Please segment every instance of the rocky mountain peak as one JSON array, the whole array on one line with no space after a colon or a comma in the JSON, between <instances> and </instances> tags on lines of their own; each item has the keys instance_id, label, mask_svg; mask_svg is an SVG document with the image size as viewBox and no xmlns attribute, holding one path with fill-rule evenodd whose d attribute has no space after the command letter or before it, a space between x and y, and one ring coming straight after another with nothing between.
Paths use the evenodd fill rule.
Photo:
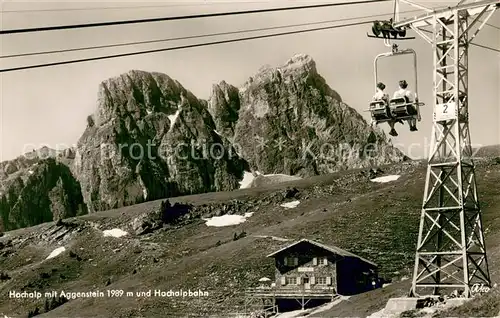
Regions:
<instances>
[{"instance_id":1,"label":"rocky mountain peak","mask_svg":"<svg viewBox=\"0 0 500 318\"><path fill-rule=\"evenodd\" d=\"M79 141L75 157L75 172L81 182L84 199L91 211L114 208L149 200L184 194L235 189L245 166L240 157L228 157L230 145L215 132L215 124L209 112L208 102L199 99L186 89L177 81L165 74L134 70L105 81L100 85L97 109L93 116L95 124L89 125ZM203 153L210 148L223 152L221 156L208 157ZM104 144L107 151L101 151Z\"/></svg>"},{"instance_id":2,"label":"rocky mountain peak","mask_svg":"<svg viewBox=\"0 0 500 318\"><path fill-rule=\"evenodd\" d=\"M190 101L198 101L198 99L190 92L185 89L178 81L174 80L167 75L161 73L133 70L128 72L104 81L100 85L98 89L98 105L93 117L96 126L100 126L110 122L111 120L128 116L136 120L143 118L154 112L160 112L169 115L174 114L184 98Z\"/></svg>"},{"instance_id":3,"label":"rocky mountain peak","mask_svg":"<svg viewBox=\"0 0 500 318\"><path fill-rule=\"evenodd\" d=\"M258 73L248 79L240 90L240 94L244 94L248 91L252 91L252 88L260 86L268 86L272 83L277 84L291 85L292 87L297 88L303 84L315 87L322 91L322 93L339 101L342 101L341 96L335 91L331 89L324 79L318 72L316 65L316 63L312 57L306 54L296 54L289 59L283 64L277 67L265 66L260 69Z\"/></svg>"},{"instance_id":4,"label":"rocky mountain peak","mask_svg":"<svg viewBox=\"0 0 500 318\"><path fill-rule=\"evenodd\" d=\"M283 66L275 68L266 67L249 80L240 91L239 101L241 105L238 114L238 120L234 130L233 142L246 151L242 156L248 160L254 170L264 173L278 173L305 176L327 173L350 168L367 166L393 160L400 161L404 155L391 147L382 131L372 129L354 109L343 103L340 95L328 86L324 78L317 72L315 60L305 54L297 54L287 61ZM377 147L379 156L366 156L362 150L367 147Z\"/></svg>"},{"instance_id":5,"label":"rocky mountain peak","mask_svg":"<svg viewBox=\"0 0 500 318\"><path fill-rule=\"evenodd\" d=\"M284 70L300 72L300 71L310 73L316 74L317 73L316 64L312 57L306 54L296 54L286 62L282 68Z\"/></svg>"},{"instance_id":6,"label":"rocky mountain peak","mask_svg":"<svg viewBox=\"0 0 500 318\"><path fill-rule=\"evenodd\" d=\"M76 146L62 153L48 148L39 152L57 160L42 163L45 168L30 169L37 164L42 165L41 158L25 158L0 164L0 192L9 193L8 203L3 203L4 227L35 225L40 220L48 220L56 216L112 209L145 201L181 195L238 189L245 171L257 171L263 174L283 174L304 177L348 169L388 163L403 160L403 154L392 147L382 132L371 128L357 111L345 104L339 94L332 90L321 75L313 58L306 54L296 54L278 67L265 66L239 88L223 81L213 85L209 101L199 99L177 81L162 73L133 70L105 80L99 85L96 109L87 119L87 125ZM44 201L43 218L31 218L25 214L38 202L41 197Z\"/></svg>"},{"instance_id":7,"label":"rocky mountain peak","mask_svg":"<svg viewBox=\"0 0 500 318\"><path fill-rule=\"evenodd\" d=\"M17 164L18 170L0 177L0 231L29 226L45 222L87 213L87 209L83 201L80 185L71 172L63 157L46 156L42 155L29 159L20 157L10 162L7 166ZM42 150L50 152L50 147Z\"/></svg>"},{"instance_id":8,"label":"rocky mountain peak","mask_svg":"<svg viewBox=\"0 0 500 318\"><path fill-rule=\"evenodd\" d=\"M216 126L217 132L230 140L234 134L234 128L238 119L238 114L240 107L239 89L223 81L218 84L213 84L212 89L208 103L208 107L209 111L212 116Z\"/></svg>"}]
</instances>

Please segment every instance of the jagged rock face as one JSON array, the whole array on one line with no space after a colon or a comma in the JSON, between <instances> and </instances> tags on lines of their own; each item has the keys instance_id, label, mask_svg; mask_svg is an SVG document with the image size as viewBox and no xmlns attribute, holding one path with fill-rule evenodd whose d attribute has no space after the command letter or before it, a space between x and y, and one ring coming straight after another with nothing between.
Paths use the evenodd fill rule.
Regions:
<instances>
[{"instance_id":1,"label":"jagged rock face","mask_svg":"<svg viewBox=\"0 0 500 318\"><path fill-rule=\"evenodd\" d=\"M74 178L68 166L52 158L44 159L37 158L35 163L0 181L2 190L0 197L0 230L8 230L30 226L57 219L70 217L87 213L78 181ZM19 159L18 162L26 162L25 159Z\"/></svg>"},{"instance_id":2,"label":"jagged rock face","mask_svg":"<svg viewBox=\"0 0 500 318\"><path fill-rule=\"evenodd\" d=\"M8 178L12 175L21 170L27 169L36 163L41 159L35 153L32 155L28 154L17 158L16 159L0 162L0 182ZM1 187L0 190L1 192Z\"/></svg>"},{"instance_id":3,"label":"jagged rock face","mask_svg":"<svg viewBox=\"0 0 500 318\"><path fill-rule=\"evenodd\" d=\"M132 71L118 77L107 80L100 85L97 111L88 121L88 126L78 143L75 156L74 169L82 185L84 199L92 211L114 208L154 199L184 194L231 190L236 188L246 166L245 161L238 157L227 140L215 132L215 124L208 110L207 102L198 99L178 82L163 74L138 71Z\"/></svg>"},{"instance_id":4,"label":"jagged rock face","mask_svg":"<svg viewBox=\"0 0 500 318\"><path fill-rule=\"evenodd\" d=\"M308 176L333 172L344 169L360 167L403 160L404 155L390 145L382 131L372 129L356 111L344 103L338 93L332 90L317 72L315 63L308 55L296 55L280 68L263 68L240 89L240 109L234 135L234 147L242 150L243 157L249 162L252 168L262 173L282 173L291 175Z\"/></svg>"},{"instance_id":5,"label":"jagged rock face","mask_svg":"<svg viewBox=\"0 0 500 318\"><path fill-rule=\"evenodd\" d=\"M238 114L240 107L239 89L222 81L221 83L213 85L210 99L209 100L209 110L214 119L217 130L221 135L231 140L234 135L234 131L238 118Z\"/></svg>"},{"instance_id":6,"label":"jagged rock face","mask_svg":"<svg viewBox=\"0 0 500 318\"><path fill-rule=\"evenodd\" d=\"M52 158L68 166L71 165L73 149L69 148L62 151L58 151L47 147L42 147L42 148L28 152L23 155L11 160L0 162L0 196L6 193L11 186L16 184L17 179L24 181L26 181L33 172L32 168L38 165L42 161L49 158Z\"/></svg>"},{"instance_id":7,"label":"jagged rock face","mask_svg":"<svg viewBox=\"0 0 500 318\"><path fill-rule=\"evenodd\" d=\"M32 225L58 218L124 206L150 200L180 195L218 191L228 191L238 188L244 172L252 169L264 174L284 174L302 177L402 160L404 156L387 142L383 132L371 128L356 111L345 104L337 92L331 89L317 72L315 63L308 55L296 55L280 68L264 67L239 89L223 81L213 86L209 101L200 100L178 82L164 74L133 71L105 81L99 86L96 112L87 118L87 126L76 147L60 151L44 148L37 152L44 157L28 154L15 160L0 163L0 230Z\"/></svg>"}]
</instances>

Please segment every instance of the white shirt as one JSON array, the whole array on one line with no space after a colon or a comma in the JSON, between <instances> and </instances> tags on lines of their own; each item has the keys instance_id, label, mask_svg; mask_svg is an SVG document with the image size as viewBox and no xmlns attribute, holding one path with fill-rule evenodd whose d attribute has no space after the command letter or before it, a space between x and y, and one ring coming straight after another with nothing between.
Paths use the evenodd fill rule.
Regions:
<instances>
[{"instance_id":1,"label":"white shirt","mask_svg":"<svg viewBox=\"0 0 500 318\"><path fill-rule=\"evenodd\" d=\"M373 96L373 100L375 101L382 100L386 100L386 102L389 98L389 95L383 92L382 90L378 89L375 95Z\"/></svg>"},{"instance_id":2,"label":"white shirt","mask_svg":"<svg viewBox=\"0 0 500 318\"><path fill-rule=\"evenodd\" d=\"M406 96L411 103L413 101L413 97L411 92L407 89L403 89L401 88L395 92L393 96L393 99L399 98L403 98Z\"/></svg>"}]
</instances>

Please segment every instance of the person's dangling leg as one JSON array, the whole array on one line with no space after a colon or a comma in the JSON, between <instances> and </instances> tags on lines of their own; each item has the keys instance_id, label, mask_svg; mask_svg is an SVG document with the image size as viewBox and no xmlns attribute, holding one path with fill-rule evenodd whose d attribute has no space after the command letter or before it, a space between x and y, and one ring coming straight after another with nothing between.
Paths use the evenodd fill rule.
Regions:
<instances>
[{"instance_id":1,"label":"person's dangling leg","mask_svg":"<svg viewBox=\"0 0 500 318\"><path fill-rule=\"evenodd\" d=\"M389 125L391 129L389 133L392 136L398 136L398 134L395 129L394 127L395 123L395 121L392 121L392 120L388 122Z\"/></svg>"},{"instance_id":2,"label":"person's dangling leg","mask_svg":"<svg viewBox=\"0 0 500 318\"><path fill-rule=\"evenodd\" d=\"M416 123L416 119L414 118L413 118L409 120L410 127L410 131L417 131Z\"/></svg>"}]
</instances>

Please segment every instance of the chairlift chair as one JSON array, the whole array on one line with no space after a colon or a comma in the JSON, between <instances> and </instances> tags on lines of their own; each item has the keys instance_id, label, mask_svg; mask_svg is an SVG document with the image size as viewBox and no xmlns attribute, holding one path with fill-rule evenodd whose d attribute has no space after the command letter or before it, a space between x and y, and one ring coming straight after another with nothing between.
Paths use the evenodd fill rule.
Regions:
<instances>
[{"instance_id":1,"label":"chairlift chair","mask_svg":"<svg viewBox=\"0 0 500 318\"><path fill-rule=\"evenodd\" d=\"M373 35L367 34L368 37L377 38L382 38L386 39L401 40L406 40L415 39L415 37L406 37L407 31L405 27L393 27L393 20L392 19L388 20L380 21L378 20L373 22L372 29Z\"/></svg>"},{"instance_id":2,"label":"chairlift chair","mask_svg":"<svg viewBox=\"0 0 500 318\"><path fill-rule=\"evenodd\" d=\"M389 109L386 104L386 102L382 100L377 100L379 101L372 101L370 104L370 108L369 110L371 113L372 118L378 123L386 122L387 121L391 120L391 114Z\"/></svg>"},{"instance_id":3,"label":"chairlift chair","mask_svg":"<svg viewBox=\"0 0 500 318\"><path fill-rule=\"evenodd\" d=\"M374 21L371 30L373 35L367 34L368 37L375 38L383 38L387 45L390 40L406 40L415 39L415 37L406 37L408 27L404 26L395 26L400 20L400 15L399 4L400 0L394 0L394 10L393 17L388 20L378 20ZM415 5L416 4L408 3L411 5ZM404 2L408 2L406 0L402 0Z\"/></svg>"},{"instance_id":4,"label":"chairlift chair","mask_svg":"<svg viewBox=\"0 0 500 318\"><path fill-rule=\"evenodd\" d=\"M414 80L415 86L414 90L416 98L415 101L409 102L403 98L389 99L389 106L383 101L372 101L369 106L369 110L372 118L377 124L393 120L409 120L414 118L421 122L420 106L426 105L418 101L417 65L417 61L416 52L412 49L398 50L397 45L393 45L392 52L382 53L376 56L374 62L374 70L375 88L379 81L378 76L378 62L381 58L392 57L409 54L413 55L414 75Z\"/></svg>"}]
</instances>

